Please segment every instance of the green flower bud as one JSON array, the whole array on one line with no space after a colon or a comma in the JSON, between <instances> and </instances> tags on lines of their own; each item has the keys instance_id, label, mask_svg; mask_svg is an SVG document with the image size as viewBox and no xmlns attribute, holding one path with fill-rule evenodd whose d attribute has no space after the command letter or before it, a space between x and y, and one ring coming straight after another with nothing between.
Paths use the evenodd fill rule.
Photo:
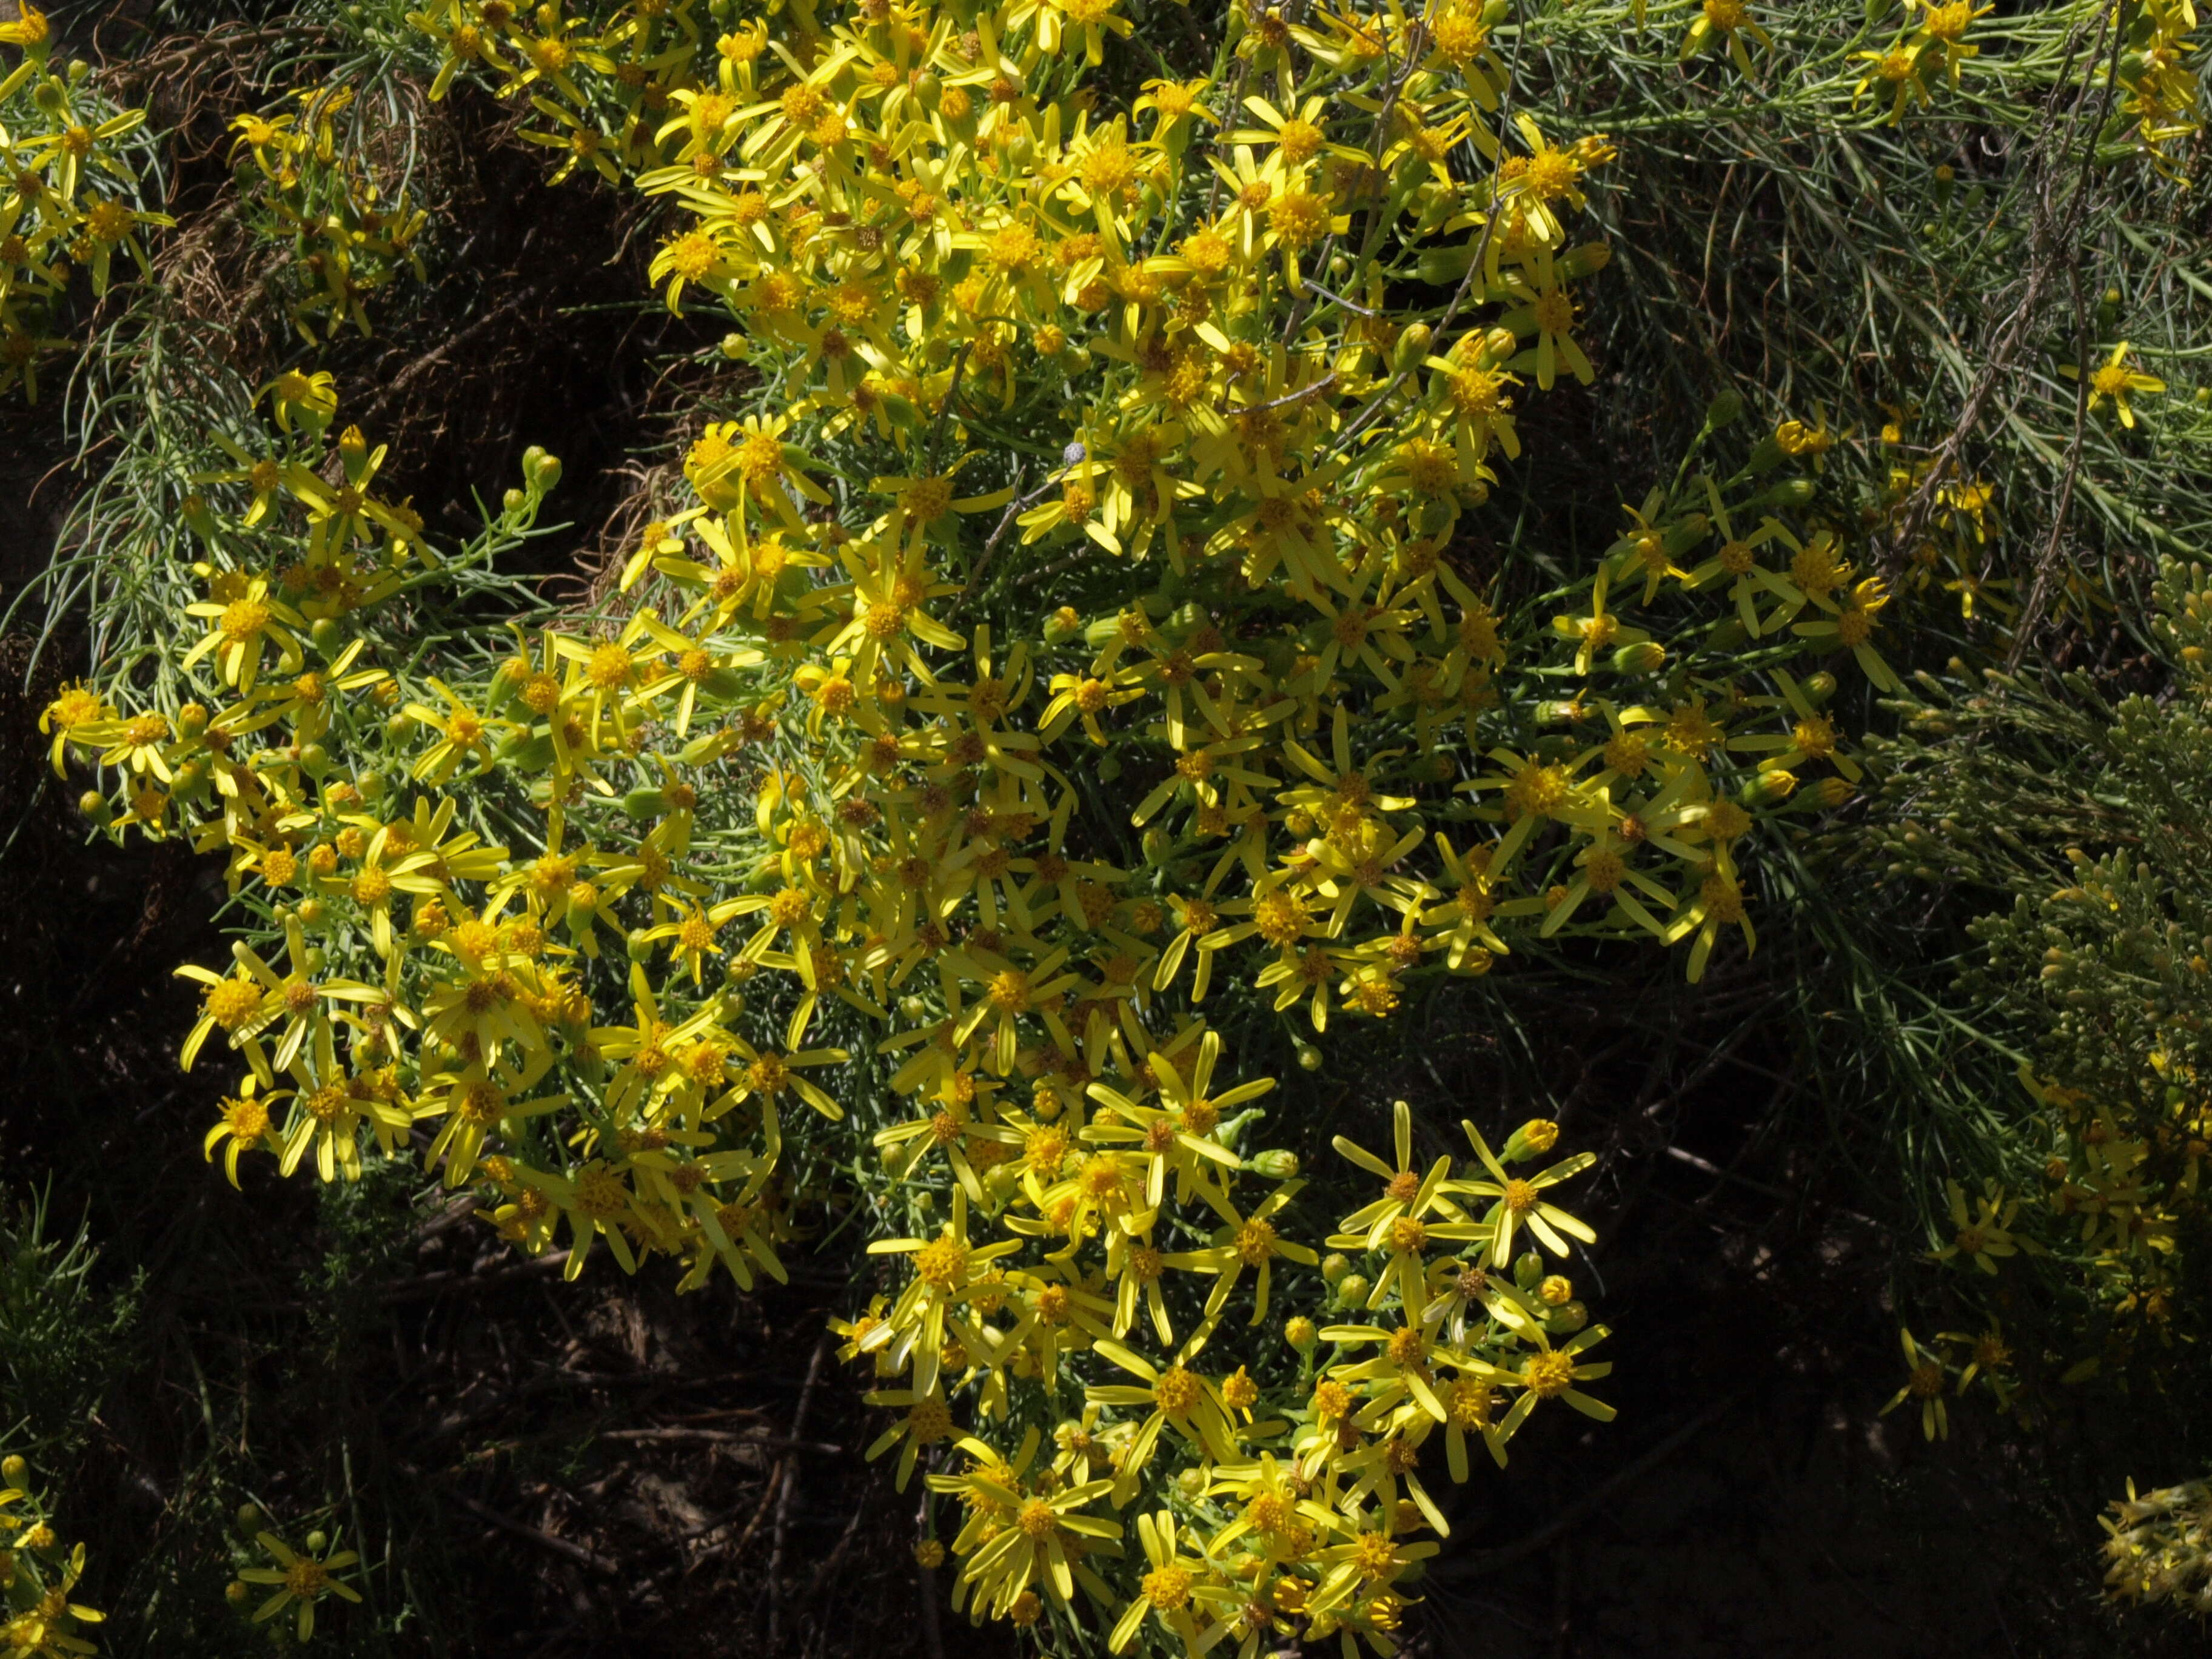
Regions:
<instances>
[{"instance_id":1,"label":"green flower bud","mask_svg":"<svg viewBox=\"0 0 2212 1659\"><path fill-rule=\"evenodd\" d=\"M1705 414L1705 425L1710 430L1717 431L1729 426L1742 415L1744 404L1741 395L1732 390L1722 392L1711 401Z\"/></svg>"},{"instance_id":2,"label":"green flower bud","mask_svg":"<svg viewBox=\"0 0 2212 1659\"><path fill-rule=\"evenodd\" d=\"M1779 768L1759 772L1744 782L1736 792L1739 802L1747 808L1755 810L1777 806L1787 801L1796 791L1799 781L1794 774Z\"/></svg>"},{"instance_id":3,"label":"green flower bud","mask_svg":"<svg viewBox=\"0 0 2212 1659\"><path fill-rule=\"evenodd\" d=\"M1402 330L1393 349L1391 365L1395 373L1407 373L1419 367L1430 352L1433 341L1433 330L1425 323L1415 323Z\"/></svg>"},{"instance_id":4,"label":"green flower bud","mask_svg":"<svg viewBox=\"0 0 2212 1659\"><path fill-rule=\"evenodd\" d=\"M1372 1290L1372 1284L1364 1274L1348 1273L1335 1286L1334 1304L1340 1309L1352 1309L1364 1304Z\"/></svg>"},{"instance_id":5,"label":"green flower bud","mask_svg":"<svg viewBox=\"0 0 2212 1659\"><path fill-rule=\"evenodd\" d=\"M1545 1326L1547 1332L1554 1335L1571 1335L1583 1329L1589 1323L1589 1315L1586 1305L1579 1301L1569 1301L1553 1310L1545 1320Z\"/></svg>"},{"instance_id":6,"label":"green flower bud","mask_svg":"<svg viewBox=\"0 0 2212 1659\"><path fill-rule=\"evenodd\" d=\"M1267 1149L1254 1154L1244 1164L1246 1169L1267 1179L1279 1182L1290 1180L1297 1175L1301 1164L1296 1154L1286 1150Z\"/></svg>"},{"instance_id":7,"label":"green flower bud","mask_svg":"<svg viewBox=\"0 0 2212 1659\"><path fill-rule=\"evenodd\" d=\"M1558 1143L1559 1127L1556 1122L1547 1119L1531 1119L1515 1131L1500 1152L1501 1160L1507 1162L1520 1162L1547 1155Z\"/></svg>"},{"instance_id":8,"label":"green flower bud","mask_svg":"<svg viewBox=\"0 0 2212 1659\"><path fill-rule=\"evenodd\" d=\"M1778 438L1770 434L1756 445L1746 465L1746 471L1753 477L1763 476L1772 471L1789 458Z\"/></svg>"},{"instance_id":9,"label":"green flower bud","mask_svg":"<svg viewBox=\"0 0 2212 1659\"><path fill-rule=\"evenodd\" d=\"M1351 1272L1351 1264L1348 1257L1340 1253L1333 1253L1324 1258L1321 1265L1321 1271L1325 1282L1334 1288Z\"/></svg>"}]
</instances>

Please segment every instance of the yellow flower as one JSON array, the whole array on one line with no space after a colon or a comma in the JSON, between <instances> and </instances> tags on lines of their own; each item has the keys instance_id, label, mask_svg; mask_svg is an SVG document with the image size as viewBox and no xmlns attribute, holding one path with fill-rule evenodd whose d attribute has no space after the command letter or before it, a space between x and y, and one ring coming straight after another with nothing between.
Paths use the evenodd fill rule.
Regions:
<instances>
[{"instance_id":1,"label":"yellow flower","mask_svg":"<svg viewBox=\"0 0 2212 1659\"><path fill-rule=\"evenodd\" d=\"M2132 367L2129 362L2130 343L2123 340L2114 347L2106 362L2088 371L2087 409L2094 414L2108 400L2124 427L2132 429L2136 422L2130 398L2136 393L2159 394L2166 390L2164 380ZM2069 379L2081 380L2084 372L2075 365L2063 365L2059 372Z\"/></svg>"}]
</instances>

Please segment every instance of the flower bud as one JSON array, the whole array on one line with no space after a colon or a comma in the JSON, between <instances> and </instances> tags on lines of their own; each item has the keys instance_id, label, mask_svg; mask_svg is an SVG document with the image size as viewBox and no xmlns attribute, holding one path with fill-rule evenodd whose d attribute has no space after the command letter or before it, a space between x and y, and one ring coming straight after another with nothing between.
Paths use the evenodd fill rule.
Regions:
<instances>
[{"instance_id":1,"label":"flower bud","mask_svg":"<svg viewBox=\"0 0 2212 1659\"><path fill-rule=\"evenodd\" d=\"M1340 1253L1333 1253L1324 1258L1321 1265L1321 1271L1325 1282L1334 1288L1352 1271L1348 1257Z\"/></svg>"},{"instance_id":2,"label":"flower bud","mask_svg":"<svg viewBox=\"0 0 2212 1659\"><path fill-rule=\"evenodd\" d=\"M1524 1291L1534 1291L1545 1275L1544 1259L1539 1252L1532 1249L1522 1253L1514 1262L1512 1271L1516 1284Z\"/></svg>"},{"instance_id":3,"label":"flower bud","mask_svg":"<svg viewBox=\"0 0 2212 1659\"><path fill-rule=\"evenodd\" d=\"M1740 787L1736 798L1744 807L1754 810L1778 806L1789 799L1796 791L1799 781L1792 772L1778 768L1759 772Z\"/></svg>"},{"instance_id":4,"label":"flower bud","mask_svg":"<svg viewBox=\"0 0 2212 1659\"><path fill-rule=\"evenodd\" d=\"M1313 1044L1301 1042L1296 1045L1296 1057L1300 1068L1310 1073L1319 1071L1324 1061L1323 1053Z\"/></svg>"},{"instance_id":5,"label":"flower bud","mask_svg":"<svg viewBox=\"0 0 2212 1659\"><path fill-rule=\"evenodd\" d=\"M1393 349L1391 365L1394 372L1403 374L1417 368L1429 354L1433 340L1433 331L1425 323L1415 323L1402 330Z\"/></svg>"},{"instance_id":6,"label":"flower bud","mask_svg":"<svg viewBox=\"0 0 2212 1659\"><path fill-rule=\"evenodd\" d=\"M9 1485L20 1486L27 1477L28 1467L25 1459L18 1455L10 1455L0 1461L0 1479L4 1479Z\"/></svg>"},{"instance_id":7,"label":"flower bud","mask_svg":"<svg viewBox=\"0 0 2212 1659\"><path fill-rule=\"evenodd\" d=\"M1746 466L1746 471L1753 477L1762 476L1771 471L1787 459L1787 453L1778 436L1769 434L1755 446Z\"/></svg>"},{"instance_id":8,"label":"flower bud","mask_svg":"<svg viewBox=\"0 0 2212 1659\"><path fill-rule=\"evenodd\" d=\"M87 790L79 797L78 806L80 812L95 825L104 828L112 821L113 815L112 806L106 795L97 790ZM11 1481L17 1477L9 1476Z\"/></svg>"},{"instance_id":9,"label":"flower bud","mask_svg":"<svg viewBox=\"0 0 2212 1659\"><path fill-rule=\"evenodd\" d=\"M1708 430L1717 431L1729 426L1741 416L1744 405L1741 395L1732 390L1722 392L1711 401L1705 412L1705 422Z\"/></svg>"},{"instance_id":10,"label":"flower bud","mask_svg":"<svg viewBox=\"0 0 2212 1659\"><path fill-rule=\"evenodd\" d=\"M1336 1285L1334 1297L1335 1305L1342 1310L1358 1307L1365 1301L1372 1289L1371 1282L1363 1274L1348 1273Z\"/></svg>"},{"instance_id":11,"label":"flower bud","mask_svg":"<svg viewBox=\"0 0 2212 1659\"><path fill-rule=\"evenodd\" d=\"M1540 1118L1529 1120L1515 1131L1506 1142L1500 1154L1501 1159L1506 1162L1517 1162L1547 1155L1558 1144L1559 1127L1555 1121Z\"/></svg>"},{"instance_id":12,"label":"flower bud","mask_svg":"<svg viewBox=\"0 0 2212 1659\"><path fill-rule=\"evenodd\" d=\"M1297 1175L1301 1163L1294 1152L1280 1149L1268 1149L1257 1152L1246 1161L1244 1168L1265 1178L1279 1182L1290 1180Z\"/></svg>"},{"instance_id":13,"label":"flower bud","mask_svg":"<svg viewBox=\"0 0 2212 1659\"><path fill-rule=\"evenodd\" d=\"M1612 663L1614 672L1624 674L1648 674L1658 672L1667 662L1666 648L1655 640L1620 647L1613 654Z\"/></svg>"}]
</instances>

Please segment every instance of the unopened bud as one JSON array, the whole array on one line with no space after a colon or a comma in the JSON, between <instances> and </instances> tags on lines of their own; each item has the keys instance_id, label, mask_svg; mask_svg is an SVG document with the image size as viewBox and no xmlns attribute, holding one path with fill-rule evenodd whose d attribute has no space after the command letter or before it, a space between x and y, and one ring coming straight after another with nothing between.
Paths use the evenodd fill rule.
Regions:
<instances>
[{"instance_id":1,"label":"unopened bud","mask_svg":"<svg viewBox=\"0 0 2212 1659\"><path fill-rule=\"evenodd\" d=\"M1395 373L1407 373L1417 368L1429 354L1433 340L1433 331L1428 325L1416 322L1401 331L1392 354L1392 368Z\"/></svg>"}]
</instances>

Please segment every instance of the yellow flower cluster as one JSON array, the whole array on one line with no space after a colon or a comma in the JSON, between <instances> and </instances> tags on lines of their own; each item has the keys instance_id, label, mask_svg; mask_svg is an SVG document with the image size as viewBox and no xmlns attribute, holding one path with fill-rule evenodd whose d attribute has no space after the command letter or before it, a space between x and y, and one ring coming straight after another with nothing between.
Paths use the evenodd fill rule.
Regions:
<instances>
[{"instance_id":1,"label":"yellow flower cluster","mask_svg":"<svg viewBox=\"0 0 2212 1659\"><path fill-rule=\"evenodd\" d=\"M2132 138L2159 171L2179 179L2175 150L2202 130L2199 81L2188 59L2195 49L2188 41L2198 21L2192 0L2144 0L2126 16L2118 78L2125 93L2121 106L2122 120L2132 125Z\"/></svg>"},{"instance_id":2,"label":"yellow flower cluster","mask_svg":"<svg viewBox=\"0 0 2212 1659\"><path fill-rule=\"evenodd\" d=\"M27 1487L30 1470L22 1456L10 1455L0 1465L0 1650L9 1659L69 1659L96 1650L82 1632L104 1620L102 1613L70 1601L70 1595L84 1571L87 1550L82 1542L65 1549L55 1532L46 1497Z\"/></svg>"},{"instance_id":3,"label":"yellow flower cluster","mask_svg":"<svg viewBox=\"0 0 2212 1659\"><path fill-rule=\"evenodd\" d=\"M2108 1535L2102 1550L2107 1566L2105 1582L2107 1594L2116 1600L2144 1603L2169 1602L2201 1614L2212 1611L2212 1486L2199 1480L2138 1494L2131 1480L2124 1499L2112 1500L2110 1516L2099 1517Z\"/></svg>"},{"instance_id":4,"label":"yellow flower cluster","mask_svg":"<svg viewBox=\"0 0 2212 1659\"><path fill-rule=\"evenodd\" d=\"M87 269L94 297L106 292L115 254L125 251L143 273L149 266L138 234L143 227L173 223L164 216L141 211L130 198L138 175L125 156L125 142L144 124L143 110L103 112L86 79L87 65L77 63L61 74L49 68L52 23L37 8L26 5L15 21L0 21L0 46L16 46L22 55L11 70L0 58L0 391L21 380L34 403L38 357L69 343L47 333L51 307L69 288L77 268Z\"/></svg>"},{"instance_id":5,"label":"yellow flower cluster","mask_svg":"<svg viewBox=\"0 0 2212 1659\"><path fill-rule=\"evenodd\" d=\"M1789 421L1735 467L1650 494L1596 569L1507 616L1457 528L1522 448L1516 400L1593 372L1575 322L1605 247L1568 240L1604 141L1557 144L1510 105L1487 10L1233 19L1210 76L1148 83L1127 112L1105 112L1087 73L1127 23L1106 0L945 12L864 0L848 21L704 34L690 0L638 0L599 21L488 0L454 0L416 16L454 75L486 73L582 161L683 213L653 266L670 304L723 307L750 404L694 426L682 508L647 527L599 615L515 629L510 649L421 635L410 605L526 532L560 467L536 452L481 545L441 562L410 508L375 492L383 450L337 419L328 375L280 378L264 449L192 477L207 586L168 690L73 686L46 711L58 772L75 748L122 781L88 812L221 852L257 929L205 988L185 1064L219 1036L246 1068L205 1149L349 1180L369 1157L420 1154L521 1249L676 1259L684 1287L775 1275L799 1225L791 1147L865 1112L879 1171L832 1155L915 1224L872 1246L909 1275L846 1334L898 1419L878 1445L963 1504L961 1605L1024 1624L1087 1593L1123 1647L1150 1619L1192 1644L1338 1632L1388 1652L1407 1575L1447 1522L1418 1472L1435 1437L1457 1480L1551 1399L1603 1419L1583 1352L1604 1334L1543 1257L1591 1234L1548 1195L1589 1158L1552 1163L1549 1121L1418 1169L1403 1105L1392 1160L1336 1142L1382 1193L1303 1243L1296 1158L1251 1145L1271 1080L1236 1080L1221 1030L1387 1017L1437 978L1486 973L1517 937L1683 941L1694 980L1727 930L1752 939L1738 855L1772 813L1842 800L1856 775L1825 672L1790 675L1794 657L1850 653L1877 684L1895 683L1873 641L1886 594L1804 511L1828 432ZM1205 1362L1224 1319L1265 1320L1282 1274L1357 1323L1290 1318L1286 1341ZM280 529L290 556L248 568ZM1698 445L1741 413L1722 399Z\"/></svg>"},{"instance_id":6,"label":"yellow flower cluster","mask_svg":"<svg viewBox=\"0 0 2212 1659\"><path fill-rule=\"evenodd\" d=\"M352 89L339 84L296 94L297 112L240 115L232 122L234 161L243 152L249 158L263 187L257 193L270 220L264 234L294 243L296 270L307 278L307 292L292 298L289 309L295 325L310 345L317 343L316 323L350 321L363 337L371 331L363 299L392 282L404 267L422 276L422 258L414 246L428 218L400 191L389 207L355 148L341 136L341 120L355 100Z\"/></svg>"},{"instance_id":7,"label":"yellow flower cluster","mask_svg":"<svg viewBox=\"0 0 2212 1659\"><path fill-rule=\"evenodd\" d=\"M1909 25L1887 49L1853 54L1869 66L1855 91L1855 100L1871 91L1890 104L1889 125L1899 125L1908 107L1931 104L1930 79L1942 76L1957 88L1962 64L1979 55L1979 47L1966 43L1966 37L1974 21L1994 9L1993 5L1973 6L1972 0L1908 0Z\"/></svg>"},{"instance_id":8,"label":"yellow flower cluster","mask_svg":"<svg viewBox=\"0 0 2212 1659\"><path fill-rule=\"evenodd\" d=\"M1284 1337L1303 1358L1296 1376L1272 1385L1202 1358L1239 1285L1252 1275L1252 1325L1266 1317L1277 1262L1314 1264L1315 1251L1288 1237L1286 1212L1303 1186L1266 1154L1239 1159L1231 1109L1267 1092L1264 1081L1211 1092L1218 1039L1208 1031L1181 1060L1152 1054L1160 1100L1152 1106L1094 1083L1091 1119L1041 1085L1027 1112L1002 1108L994 1126L1000 1157L978 1161L983 1136L912 1135L920 1158L942 1149L959 1173L949 1225L933 1237L880 1241L871 1250L912 1256L915 1275L900 1297L844 1327L848 1357L872 1356L880 1386L868 1398L902 1413L870 1454L899 1449L902 1486L924 1449L953 1437L966 1467L927 1477L931 1490L958 1498L965 1516L951 1552L963 1563L954 1603L1024 1625L1082 1591L1114 1622L1109 1649L1121 1651L1151 1617L1190 1651L1235 1638L1245 1652L1279 1637L1365 1634L1384 1652L1404 1601L1397 1582L1450 1526L1418 1473L1430 1440L1442 1439L1454 1481L1469 1478L1471 1439L1503 1466L1506 1443L1540 1403L1556 1399L1603 1422L1613 1413L1577 1386L1611 1370L1583 1357L1605 1334L1534 1251L1515 1257L1516 1241L1560 1253L1593 1233L1547 1194L1594 1160L1587 1152L1522 1176L1510 1171L1554 1146L1556 1125L1531 1121L1495 1154L1471 1123L1463 1126L1477 1160L1458 1180L1449 1156L1419 1167L1406 1103L1395 1106L1394 1163L1339 1136L1336 1151L1382 1186L1327 1243L1358 1255L1324 1264L1336 1307L1366 1319L1323 1327L1294 1314ZM1059 1378L1085 1354L1111 1364L1081 1390L1082 1412L1046 1429L1035 1407L1060 1399ZM1160 1286L1178 1273L1211 1279L1200 1324L1179 1340ZM950 1401L973 1394L981 1417L1030 1425L1012 1451L956 1429ZM1195 1249L1159 1248L1170 1187L1177 1210L1200 1206L1210 1242ZM1151 1471L1173 1506L1137 1515L1142 1562L1130 1561L1118 1513L1139 1496ZM987 1210L998 1211L1010 1237L981 1244L969 1237L969 1187ZM1134 1596L1115 1595L1097 1566L1125 1559L1140 1570ZM1234 1201L1239 1171L1281 1182L1249 1210ZM1150 1358L1128 1341L1147 1326L1160 1348ZM1017 1263L1032 1238L1051 1242L1041 1260Z\"/></svg>"}]
</instances>

